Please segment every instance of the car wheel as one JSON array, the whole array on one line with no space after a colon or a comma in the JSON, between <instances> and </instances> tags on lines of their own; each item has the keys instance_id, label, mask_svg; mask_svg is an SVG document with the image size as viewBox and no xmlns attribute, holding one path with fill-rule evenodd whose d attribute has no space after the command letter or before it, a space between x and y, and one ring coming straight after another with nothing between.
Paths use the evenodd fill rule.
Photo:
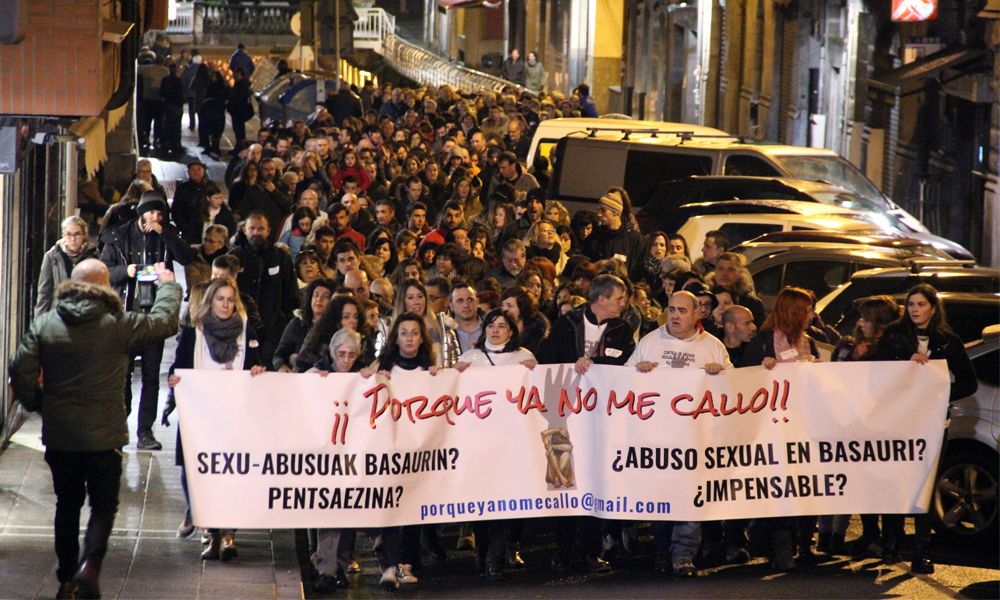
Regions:
<instances>
[{"instance_id":1,"label":"car wheel","mask_svg":"<svg viewBox=\"0 0 1000 600\"><path fill-rule=\"evenodd\" d=\"M979 452L967 448L947 453L937 478L933 498L934 527L937 532L946 536L968 540L975 539L996 539L998 530L998 506L997 502L998 484L998 455L985 450Z\"/></svg>"}]
</instances>

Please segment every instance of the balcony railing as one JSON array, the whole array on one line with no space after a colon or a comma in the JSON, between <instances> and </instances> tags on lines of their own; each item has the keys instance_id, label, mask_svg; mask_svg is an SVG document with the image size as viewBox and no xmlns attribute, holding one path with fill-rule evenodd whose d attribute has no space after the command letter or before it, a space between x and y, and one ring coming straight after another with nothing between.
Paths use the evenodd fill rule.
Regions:
<instances>
[{"instance_id":1,"label":"balcony railing","mask_svg":"<svg viewBox=\"0 0 1000 600\"><path fill-rule=\"evenodd\" d=\"M506 87L517 88L518 86L506 80L453 63L423 48L393 35L385 38L383 42L385 60L394 69L408 78L423 84L439 86L448 85L461 92L474 92L490 90L499 92Z\"/></svg>"},{"instance_id":2,"label":"balcony railing","mask_svg":"<svg viewBox=\"0 0 1000 600\"><path fill-rule=\"evenodd\" d=\"M299 9L297 3L281 2L243 2L236 4L222 4L217 2L195 1L176 4L176 17L170 20L166 31L168 35L179 40L199 44L216 40L221 36L244 36L255 39L263 37L275 38L285 38L294 45L295 36L290 27L291 18Z\"/></svg>"}]
</instances>

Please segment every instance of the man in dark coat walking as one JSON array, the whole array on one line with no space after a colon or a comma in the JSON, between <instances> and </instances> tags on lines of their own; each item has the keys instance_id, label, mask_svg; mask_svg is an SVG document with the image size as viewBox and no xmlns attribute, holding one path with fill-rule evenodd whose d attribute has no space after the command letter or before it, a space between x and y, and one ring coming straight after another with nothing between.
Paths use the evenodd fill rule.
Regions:
<instances>
[{"instance_id":1,"label":"man in dark coat walking","mask_svg":"<svg viewBox=\"0 0 1000 600\"><path fill-rule=\"evenodd\" d=\"M239 259L241 268L237 281L240 292L248 294L256 301L263 323L260 339L260 359L264 365L272 365L273 355L285 326L300 303L293 266L287 253L273 244L270 237L270 226L267 216L262 212L251 212L247 217L242 231L237 234L237 240L231 253Z\"/></svg>"},{"instance_id":2,"label":"man in dark coat walking","mask_svg":"<svg viewBox=\"0 0 1000 600\"><path fill-rule=\"evenodd\" d=\"M123 312L121 300L111 287L109 269L97 259L84 259L73 269L70 280L61 283L57 291L55 308L34 319L10 364L13 394L25 409L42 414L42 438L56 496L55 541L60 586L57 598L100 598L99 575L117 510L122 467L122 448L129 440L121 383L133 354L176 333L182 290L162 263L154 266L157 279L155 298L149 313ZM80 511L87 495L90 499L90 512L81 560L79 544Z\"/></svg>"}]
</instances>

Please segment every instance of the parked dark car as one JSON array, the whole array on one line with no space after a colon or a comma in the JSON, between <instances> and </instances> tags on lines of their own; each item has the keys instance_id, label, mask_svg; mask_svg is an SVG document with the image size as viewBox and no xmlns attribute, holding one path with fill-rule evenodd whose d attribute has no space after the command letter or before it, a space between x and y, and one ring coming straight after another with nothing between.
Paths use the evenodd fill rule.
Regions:
<instances>
[{"instance_id":1,"label":"parked dark car","mask_svg":"<svg viewBox=\"0 0 1000 600\"><path fill-rule=\"evenodd\" d=\"M780 201L812 202L865 213L875 227L885 232L916 238L945 252L954 258L966 260L974 259L973 255L961 245L925 231L919 231L898 214L898 207L882 195L873 200L853 191L826 182L777 177L711 176L694 176L661 183L658 188L640 203L636 217L644 233L657 230L673 232L690 216L683 213L683 205L700 206L728 201L741 201L730 205L729 211L740 205L748 212L764 212L753 208L754 203L763 202L772 208L781 208Z\"/></svg>"},{"instance_id":2,"label":"parked dark car","mask_svg":"<svg viewBox=\"0 0 1000 600\"><path fill-rule=\"evenodd\" d=\"M940 464L932 498L931 511L938 534L964 542L986 542L995 546L1000 530L998 523L998 489L1000 482L1000 394L998 386L1000 375L1000 324L984 328L979 338L965 345L978 377L978 389L974 395L954 401L949 408L948 440Z\"/></svg>"},{"instance_id":3,"label":"parked dark car","mask_svg":"<svg viewBox=\"0 0 1000 600\"><path fill-rule=\"evenodd\" d=\"M818 298L822 298L838 287L849 281L855 272L874 268L909 267L917 261L960 266L960 262L938 256L929 256L919 251L903 248L826 243L819 243L807 245L790 245L752 242L738 246L735 251L743 250L749 258L754 257L747 266L754 281L757 293L770 311L779 292L786 286L794 286L811 290Z\"/></svg>"},{"instance_id":4,"label":"parked dark car","mask_svg":"<svg viewBox=\"0 0 1000 600\"><path fill-rule=\"evenodd\" d=\"M843 334L852 331L857 315L852 311L855 300L869 296L887 294L903 300L907 292L917 284L926 283L935 287L949 303L957 303L960 299L970 305L965 318L956 312L954 316L946 303L950 323L960 337L966 342L977 339L984 327L1000 322L1000 270L970 264L938 266L926 263L917 262L908 267L878 268L855 272L849 282L817 301L816 311L825 322L835 327Z\"/></svg>"},{"instance_id":5,"label":"parked dark car","mask_svg":"<svg viewBox=\"0 0 1000 600\"><path fill-rule=\"evenodd\" d=\"M764 255L779 251L801 248L821 247L829 245L885 248L897 250L900 257L921 256L947 259L951 258L948 253L923 240L908 236L876 231L864 232L798 229L797 230L768 233L742 243L731 250L743 254L751 262Z\"/></svg>"}]
</instances>

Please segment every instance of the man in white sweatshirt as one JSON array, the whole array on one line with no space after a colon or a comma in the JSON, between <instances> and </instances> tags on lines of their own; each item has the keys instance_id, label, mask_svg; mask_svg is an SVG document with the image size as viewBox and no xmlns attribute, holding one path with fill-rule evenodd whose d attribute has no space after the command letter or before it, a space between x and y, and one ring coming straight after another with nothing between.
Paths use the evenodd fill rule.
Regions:
<instances>
[{"instance_id":1,"label":"man in white sweatshirt","mask_svg":"<svg viewBox=\"0 0 1000 600\"><path fill-rule=\"evenodd\" d=\"M657 368L702 368L710 375L717 374L723 370L733 368L726 346L715 337L697 328L698 300L692 293L685 291L672 293L669 299L666 324L644 336L639 342L626 364L644 373ZM693 562L701 541L701 524L697 522L674 522L669 541L666 534L670 524L658 521L653 523L654 543L656 550L655 564L658 570L664 571L668 568L667 555L672 562L672 571L677 576L689 578L698 574Z\"/></svg>"},{"instance_id":2,"label":"man in white sweatshirt","mask_svg":"<svg viewBox=\"0 0 1000 600\"><path fill-rule=\"evenodd\" d=\"M697 328L698 299L688 291L674 292L670 297L667 312L667 324L645 335L639 342L625 366L634 366L641 372L648 372L658 367L667 368L704 368L708 374L716 374L724 369L733 367L725 345L717 338Z\"/></svg>"}]
</instances>

